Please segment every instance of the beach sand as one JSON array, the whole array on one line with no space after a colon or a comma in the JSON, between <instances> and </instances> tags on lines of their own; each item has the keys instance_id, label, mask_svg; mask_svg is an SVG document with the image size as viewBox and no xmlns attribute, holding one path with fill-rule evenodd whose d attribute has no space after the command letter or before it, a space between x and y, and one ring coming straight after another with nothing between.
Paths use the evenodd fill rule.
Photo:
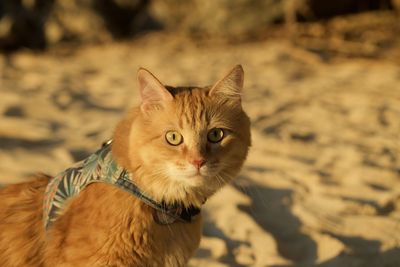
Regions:
<instances>
[{"instance_id":1,"label":"beach sand","mask_svg":"<svg viewBox=\"0 0 400 267\"><path fill-rule=\"evenodd\" d=\"M239 177L209 200L204 207L205 223L202 244L189 266L336 266L400 266L400 64L387 60L343 59L325 61L316 54L297 48L285 41L274 40L230 46L225 44L196 44L188 39L159 34L152 34L130 42L62 48L43 53L21 52L10 55L0 55L0 183L6 184L24 180L27 176L38 171L53 174L57 173L96 150L102 142L110 137L114 127L125 111L139 102L136 80L136 71L140 66L149 69L164 83L170 85L209 85L215 82L236 64L242 64L245 71L244 107L252 121L252 147L247 161Z\"/></svg>"}]
</instances>

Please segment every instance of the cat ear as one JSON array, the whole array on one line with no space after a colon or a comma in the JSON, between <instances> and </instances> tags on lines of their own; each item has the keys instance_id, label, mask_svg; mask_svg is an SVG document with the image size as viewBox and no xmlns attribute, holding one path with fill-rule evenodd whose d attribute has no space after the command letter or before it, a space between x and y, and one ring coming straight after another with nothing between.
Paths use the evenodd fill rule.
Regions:
<instances>
[{"instance_id":1,"label":"cat ear","mask_svg":"<svg viewBox=\"0 0 400 267\"><path fill-rule=\"evenodd\" d=\"M141 110L146 112L152 109L164 106L168 102L173 100L173 96L171 94L161 83L156 77L147 70L141 67L138 71L137 76L142 103L141 104Z\"/></svg>"},{"instance_id":2,"label":"cat ear","mask_svg":"<svg viewBox=\"0 0 400 267\"><path fill-rule=\"evenodd\" d=\"M241 65L236 65L225 77L220 80L210 89L209 94L211 96L219 96L240 102L241 98L241 92L243 87L244 79L244 73L243 69Z\"/></svg>"}]
</instances>

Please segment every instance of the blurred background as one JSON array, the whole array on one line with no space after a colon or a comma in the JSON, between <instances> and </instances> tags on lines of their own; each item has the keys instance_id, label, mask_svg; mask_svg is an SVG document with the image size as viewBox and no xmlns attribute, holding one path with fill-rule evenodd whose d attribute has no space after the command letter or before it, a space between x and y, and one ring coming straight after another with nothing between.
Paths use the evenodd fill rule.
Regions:
<instances>
[{"instance_id":1,"label":"blurred background","mask_svg":"<svg viewBox=\"0 0 400 267\"><path fill-rule=\"evenodd\" d=\"M144 0L0 0L0 184L22 181L37 171L55 174L90 154L112 135L113 128L125 112L139 101L136 83L136 71L140 66L148 68L164 83L170 85L211 85L237 64L242 64L245 71L244 106L252 121L253 146L241 174L232 185L226 187L205 205L205 227L201 246L189 266L314 266L397 267L400 263L400 0L339 0L333 1L311 0L218 0L214 1Z\"/></svg>"}]
</instances>

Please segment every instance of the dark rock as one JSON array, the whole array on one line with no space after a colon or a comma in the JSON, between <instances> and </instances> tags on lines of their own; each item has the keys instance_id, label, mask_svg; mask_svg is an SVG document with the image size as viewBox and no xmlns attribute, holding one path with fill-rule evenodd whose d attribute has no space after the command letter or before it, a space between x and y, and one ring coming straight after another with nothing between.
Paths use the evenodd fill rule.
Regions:
<instances>
[{"instance_id":1,"label":"dark rock","mask_svg":"<svg viewBox=\"0 0 400 267\"><path fill-rule=\"evenodd\" d=\"M121 38L133 35L137 32L141 30L145 30L152 27L148 24L152 24L151 19L145 11L149 3L149 0L99 0L94 2L94 7L97 12L101 15L109 32L116 38Z\"/></svg>"},{"instance_id":2,"label":"dark rock","mask_svg":"<svg viewBox=\"0 0 400 267\"><path fill-rule=\"evenodd\" d=\"M384 9L388 9L391 5L390 0L344 0L328 1L312 0L308 0L310 9L312 12L315 18L325 18L334 16L339 15L362 12L371 10Z\"/></svg>"},{"instance_id":3,"label":"dark rock","mask_svg":"<svg viewBox=\"0 0 400 267\"><path fill-rule=\"evenodd\" d=\"M12 49L16 47L28 47L36 49L44 49L46 46L46 39L44 26L49 13L53 5L53 0L47 0L26 1L16 0L4 0L0 2L0 47L4 49Z\"/></svg>"}]
</instances>

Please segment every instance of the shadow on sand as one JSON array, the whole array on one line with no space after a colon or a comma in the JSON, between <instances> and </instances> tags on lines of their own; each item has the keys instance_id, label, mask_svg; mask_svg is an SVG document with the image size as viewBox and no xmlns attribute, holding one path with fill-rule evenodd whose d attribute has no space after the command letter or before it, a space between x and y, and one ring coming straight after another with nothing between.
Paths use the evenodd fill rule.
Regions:
<instances>
[{"instance_id":1,"label":"shadow on sand","mask_svg":"<svg viewBox=\"0 0 400 267\"><path fill-rule=\"evenodd\" d=\"M234 187L238 190L250 197L252 201L251 205L240 205L239 209L245 212L255 220L263 229L274 237L277 243L278 252L285 258L294 262L304 262L309 264L315 262L317 255L317 247L315 242L308 236L301 232L301 221L291 212L291 206L293 190L270 188L255 183L244 177L240 177L239 180L245 180L245 184L234 183Z\"/></svg>"},{"instance_id":2,"label":"shadow on sand","mask_svg":"<svg viewBox=\"0 0 400 267\"><path fill-rule=\"evenodd\" d=\"M234 185L235 189L247 195L252 201L251 205L240 205L239 209L245 212L255 220L263 229L274 237L277 243L278 251L281 256L293 262L288 265L276 265L273 267L304 267L308 266L331 267L344 267L348 266L361 267L394 267L400 266L400 248L396 248L385 251L381 251L381 243L377 240L369 240L358 237L341 236L328 232L323 233L329 235L333 238L337 239L345 245L345 250L340 254L335 257L323 262L317 263L318 245L313 239L301 231L302 223L293 213L291 209L294 192L292 190L271 188L256 183L244 176L241 176ZM225 235L224 240L228 239Z\"/></svg>"}]
</instances>

